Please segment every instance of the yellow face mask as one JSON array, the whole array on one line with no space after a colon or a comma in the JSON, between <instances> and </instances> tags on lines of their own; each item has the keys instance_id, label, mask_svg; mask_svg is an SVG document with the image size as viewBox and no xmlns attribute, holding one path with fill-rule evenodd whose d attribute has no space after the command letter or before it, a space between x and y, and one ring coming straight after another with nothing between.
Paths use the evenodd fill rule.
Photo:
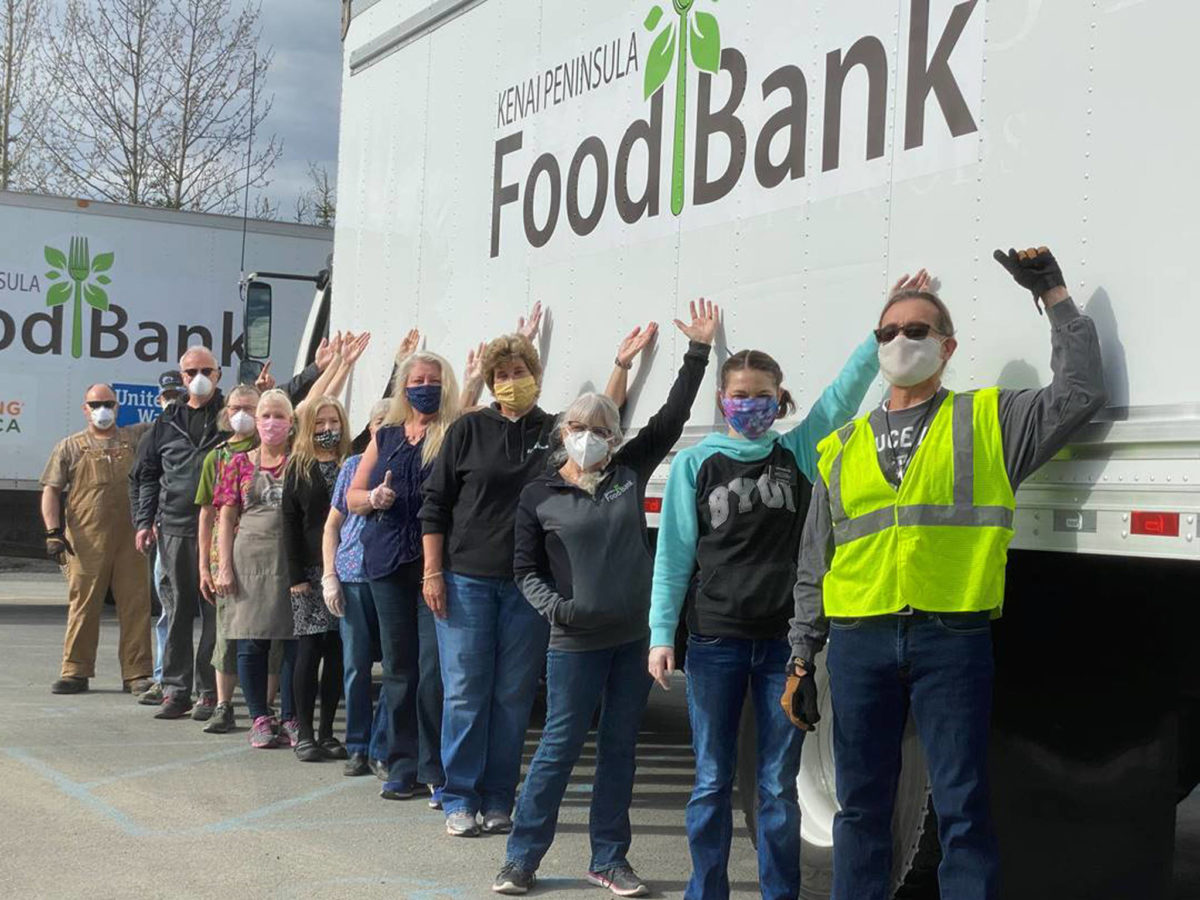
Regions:
<instances>
[{"instance_id":1,"label":"yellow face mask","mask_svg":"<svg viewBox=\"0 0 1200 900\"><path fill-rule=\"evenodd\" d=\"M493 395L505 407L522 413L533 407L539 392L539 387L535 379L530 374L520 378L504 382L496 382L493 388Z\"/></svg>"}]
</instances>

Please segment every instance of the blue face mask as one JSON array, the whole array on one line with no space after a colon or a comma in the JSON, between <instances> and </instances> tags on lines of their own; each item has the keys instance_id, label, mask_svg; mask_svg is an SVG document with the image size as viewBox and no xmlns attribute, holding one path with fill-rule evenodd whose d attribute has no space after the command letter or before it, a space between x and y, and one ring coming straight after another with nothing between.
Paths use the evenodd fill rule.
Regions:
<instances>
[{"instance_id":1,"label":"blue face mask","mask_svg":"<svg viewBox=\"0 0 1200 900\"><path fill-rule=\"evenodd\" d=\"M442 386L435 383L415 386L406 387L406 396L411 408L423 414L431 414L436 412L440 409L442 393Z\"/></svg>"},{"instance_id":2,"label":"blue face mask","mask_svg":"<svg viewBox=\"0 0 1200 900\"><path fill-rule=\"evenodd\" d=\"M730 426L745 437L751 440L759 438L769 430L778 416L779 410L778 400L776 396L737 398L722 396L721 403L723 412Z\"/></svg>"}]
</instances>

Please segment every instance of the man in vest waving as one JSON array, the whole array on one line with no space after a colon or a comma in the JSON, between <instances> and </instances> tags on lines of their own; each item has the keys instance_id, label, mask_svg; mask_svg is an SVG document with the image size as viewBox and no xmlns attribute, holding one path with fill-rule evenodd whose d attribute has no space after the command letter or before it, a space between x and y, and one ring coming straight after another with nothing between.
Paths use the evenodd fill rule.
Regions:
<instances>
[{"instance_id":1,"label":"man in vest waving","mask_svg":"<svg viewBox=\"0 0 1200 900\"><path fill-rule=\"evenodd\" d=\"M892 388L881 406L829 436L819 446L819 470L802 540L790 641L794 650L783 705L796 726L808 729L817 719L813 658L831 634L827 664L835 714L834 747L839 810L834 821L833 900L891 900L892 825L903 732L910 710L927 758L943 856L938 872L942 900L994 900L998 895L998 854L989 806L987 764L993 673L990 625L1003 601L1007 548L1013 533L1014 493L1020 483L1053 456L1106 401L1095 325L1071 301L1059 266L1047 248L995 253L998 261L1045 306L1051 329L1053 383L1039 390L986 389L960 394L941 386L942 371L957 348L951 314L941 299L928 291L900 291L888 299L876 332L881 372Z\"/></svg>"}]
</instances>

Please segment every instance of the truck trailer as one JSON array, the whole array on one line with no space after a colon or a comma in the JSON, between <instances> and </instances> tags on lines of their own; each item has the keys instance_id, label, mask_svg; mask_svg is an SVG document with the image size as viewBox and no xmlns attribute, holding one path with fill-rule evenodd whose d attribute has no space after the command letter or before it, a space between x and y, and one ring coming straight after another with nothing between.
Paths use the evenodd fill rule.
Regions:
<instances>
[{"instance_id":1,"label":"truck trailer","mask_svg":"<svg viewBox=\"0 0 1200 900\"><path fill-rule=\"evenodd\" d=\"M807 409L876 321L888 288L900 274L928 266L959 325L959 348L945 377L951 388L1034 388L1049 382L1049 326L991 257L995 248L1050 244L1064 267L1075 302L1098 324L1110 405L1020 490L1004 614L994 627L997 680L992 757L1005 898L1166 898L1170 892L1175 805L1200 779L1200 678L1190 662L1200 623L1200 416L1195 375L1200 314L1190 269L1199 234L1193 87L1184 67L1200 24L1200 6L1183 0L1006 3L982 0L870 0L825 4L778 0L647 0L579 4L533 0L346 0L333 294L325 315L335 328L370 329L376 337L352 384L351 412L359 421L385 389L393 350L408 327L420 327L429 347L458 362L472 345L506 331L535 300L550 308L543 339L546 405L564 405L607 373L618 337L633 325L682 317L689 301L703 295L727 310L717 356L757 347L778 357L801 410ZM828 897L834 813L833 716L821 671L822 725L805 742L800 780L805 898ZM922 896L938 854L927 776L914 735L907 745L894 825L896 897ZM664 397L683 349L680 336L664 328L658 354L638 370L626 414L634 431ZM720 426L714 365L680 448ZM668 467L662 467L646 501L652 525ZM752 739L743 739L741 770L753 779ZM754 786L743 779L740 792L752 817Z\"/></svg>"}]
</instances>

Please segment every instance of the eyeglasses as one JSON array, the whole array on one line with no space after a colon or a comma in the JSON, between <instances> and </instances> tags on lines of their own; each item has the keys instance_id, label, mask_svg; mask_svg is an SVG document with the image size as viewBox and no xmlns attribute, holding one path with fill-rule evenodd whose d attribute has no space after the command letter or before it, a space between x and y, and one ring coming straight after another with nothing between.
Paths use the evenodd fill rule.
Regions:
<instances>
[{"instance_id":1,"label":"eyeglasses","mask_svg":"<svg viewBox=\"0 0 1200 900\"><path fill-rule=\"evenodd\" d=\"M930 333L941 334L932 325L925 323L914 323L902 326L891 324L875 330L874 334L878 344L882 345L889 343L902 333L906 338L916 341L924 340Z\"/></svg>"},{"instance_id":2,"label":"eyeglasses","mask_svg":"<svg viewBox=\"0 0 1200 900\"><path fill-rule=\"evenodd\" d=\"M574 434L585 432L589 432L605 441L611 440L614 435L611 429L600 426L590 426L583 423L575 422L567 422L566 426L569 433Z\"/></svg>"},{"instance_id":3,"label":"eyeglasses","mask_svg":"<svg viewBox=\"0 0 1200 900\"><path fill-rule=\"evenodd\" d=\"M216 370L215 368L209 367L203 368L192 368L184 369L182 373L191 378L195 378L199 373L207 377L211 377Z\"/></svg>"},{"instance_id":4,"label":"eyeglasses","mask_svg":"<svg viewBox=\"0 0 1200 900\"><path fill-rule=\"evenodd\" d=\"M87 406L91 409L100 409L98 408L112 409L116 407L116 400L104 400L100 401L85 401Z\"/></svg>"}]
</instances>

